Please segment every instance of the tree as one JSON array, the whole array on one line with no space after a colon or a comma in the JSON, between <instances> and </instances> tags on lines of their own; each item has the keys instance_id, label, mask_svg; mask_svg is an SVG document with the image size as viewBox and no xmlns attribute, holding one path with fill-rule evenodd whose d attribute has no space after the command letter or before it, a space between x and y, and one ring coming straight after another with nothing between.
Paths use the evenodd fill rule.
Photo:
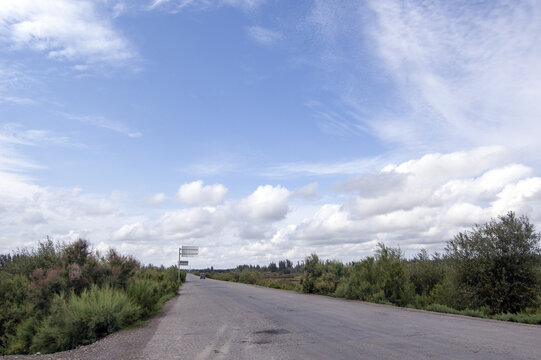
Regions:
<instances>
[{"instance_id":1,"label":"tree","mask_svg":"<svg viewBox=\"0 0 541 360\"><path fill-rule=\"evenodd\" d=\"M314 293L315 287L315 282L322 274L323 270L323 266L320 261L316 254L312 254L306 258L304 264L304 273L303 277L301 281L302 287L303 292L310 293Z\"/></svg>"},{"instance_id":2,"label":"tree","mask_svg":"<svg viewBox=\"0 0 541 360\"><path fill-rule=\"evenodd\" d=\"M456 279L457 285L465 290L465 306L473 308L488 307L492 313L515 313L523 310L529 306L537 305L540 283L539 268L541 264L541 251L539 244L541 234L535 232L535 226L531 224L526 216L517 217L514 212L510 212L506 215L482 225L475 225L471 231L460 233L447 243L446 254L451 261L456 272Z\"/></svg>"}]
</instances>

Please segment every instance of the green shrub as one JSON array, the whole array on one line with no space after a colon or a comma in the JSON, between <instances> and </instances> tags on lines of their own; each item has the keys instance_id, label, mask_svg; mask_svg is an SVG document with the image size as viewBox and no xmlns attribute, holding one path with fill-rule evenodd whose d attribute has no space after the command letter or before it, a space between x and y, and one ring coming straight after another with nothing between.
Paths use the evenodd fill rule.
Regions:
<instances>
[{"instance_id":1,"label":"green shrub","mask_svg":"<svg viewBox=\"0 0 541 360\"><path fill-rule=\"evenodd\" d=\"M63 297L57 296L53 301L51 312L37 332L31 348L32 352L39 351L43 353L48 353L71 349L79 345L92 343L101 337L130 325L139 319L141 314L140 308L132 303L125 292L106 286L102 288L93 285L89 290L84 290L79 297L72 293L67 304Z\"/></svg>"},{"instance_id":2,"label":"green shrub","mask_svg":"<svg viewBox=\"0 0 541 360\"><path fill-rule=\"evenodd\" d=\"M81 344L88 343L110 332L123 327L144 316L156 311L166 301L177 293L179 285L177 268L143 266L132 257L119 255L113 248L104 256L92 252L89 243L81 239L69 244L55 244L50 240L39 244L37 249L21 249L11 254L0 254L0 355L28 353L32 351L50 352L69 349ZM134 285L130 290L131 301L125 291L128 285L140 280L146 281L144 287ZM185 280L186 273L182 270L180 279Z\"/></svg>"},{"instance_id":3,"label":"green shrub","mask_svg":"<svg viewBox=\"0 0 541 360\"><path fill-rule=\"evenodd\" d=\"M74 348L78 344L73 342L71 332L73 327L65 300L63 296L56 296L52 301L50 309L50 315L46 318L38 329L32 341L32 344L29 351L33 352L50 353Z\"/></svg>"},{"instance_id":4,"label":"green shrub","mask_svg":"<svg viewBox=\"0 0 541 360\"><path fill-rule=\"evenodd\" d=\"M37 331L39 324L39 320L35 317L30 317L24 321L17 327L17 331L16 336L10 337L9 345L8 349L8 353L13 354L27 354L29 351L32 344L33 339Z\"/></svg>"},{"instance_id":5,"label":"green shrub","mask_svg":"<svg viewBox=\"0 0 541 360\"><path fill-rule=\"evenodd\" d=\"M541 325L541 311L536 312L538 313L529 314L525 312L517 313L515 314L511 313L499 314L492 316L495 319L506 321L525 323L530 324L537 325Z\"/></svg>"},{"instance_id":6,"label":"green shrub","mask_svg":"<svg viewBox=\"0 0 541 360\"><path fill-rule=\"evenodd\" d=\"M242 283L251 284L256 284L262 279L262 275L259 273L248 271L242 271L237 281Z\"/></svg>"},{"instance_id":7,"label":"green shrub","mask_svg":"<svg viewBox=\"0 0 541 360\"><path fill-rule=\"evenodd\" d=\"M0 355L8 353L9 343L13 341L16 336L18 325L31 315L33 311L33 304L29 302L27 288L29 284L27 277L19 274L14 275L4 272L0 272Z\"/></svg>"},{"instance_id":8,"label":"green shrub","mask_svg":"<svg viewBox=\"0 0 541 360\"><path fill-rule=\"evenodd\" d=\"M441 283L443 281L445 274L445 266L444 261L439 254L434 255L430 258L426 249L422 249L413 259L407 262L407 267L409 278L417 295L424 296L429 295L437 284Z\"/></svg>"},{"instance_id":9,"label":"green shrub","mask_svg":"<svg viewBox=\"0 0 541 360\"><path fill-rule=\"evenodd\" d=\"M539 243L541 236L525 216L517 217L513 212L509 212L506 216L502 216L485 224L474 226L472 230L457 234L453 240L449 241L446 249L447 255L456 271L455 280L458 286L466 290L465 307L478 308L482 306L488 306L492 313L517 313L530 306L538 306L538 295L541 287L539 271L541 263L541 250Z\"/></svg>"},{"instance_id":10,"label":"green shrub","mask_svg":"<svg viewBox=\"0 0 541 360\"><path fill-rule=\"evenodd\" d=\"M157 281L144 279L136 279L130 283L127 289L127 293L130 299L136 304L140 307L141 311L142 317L146 317L151 314L154 313L158 305L158 300L162 297L162 293L159 290L159 284ZM165 290L164 293L168 293Z\"/></svg>"},{"instance_id":11,"label":"green shrub","mask_svg":"<svg viewBox=\"0 0 541 360\"><path fill-rule=\"evenodd\" d=\"M425 310L443 313L458 314L460 314L460 311L452 308L448 306L440 304L435 303L427 306L426 306Z\"/></svg>"}]
</instances>

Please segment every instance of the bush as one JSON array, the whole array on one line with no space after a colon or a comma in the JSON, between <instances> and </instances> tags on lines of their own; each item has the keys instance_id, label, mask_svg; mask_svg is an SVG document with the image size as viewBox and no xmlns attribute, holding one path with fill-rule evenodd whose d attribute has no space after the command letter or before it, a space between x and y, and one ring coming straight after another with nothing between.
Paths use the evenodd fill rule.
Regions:
<instances>
[{"instance_id":1,"label":"bush","mask_svg":"<svg viewBox=\"0 0 541 360\"><path fill-rule=\"evenodd\" d=\"M453 240L449 241L446 250L448 256L456 270L455 280L459 287L464 287L466 294L464 307L479 308L487 305L492 313L517 313L529 306L537 306L538 296L540 288L539 268L541 264L541 250L539 246L540 234L535 232L535 226L529 223L528 217L522 216L517 218L513 212L509 212L506 216L500 216L499 221L493 220L483 225L477 225L470 231L458 234Z\"/></svg>"},{"instance_id":2,"label":"bush","mask_svg":"<svg viewBox=\"0 0 541 360\"><path fill-rule=\"evenodd\" d=\"M127 293L130 299L141 308L142 317L146 317L151 314L155 312L157 306L160 299L162 295L159 290L158 282L152 280L142 279L137 279L130 283L127 289Z\"/></svg>"},{"instance_id":3,"label":"bush","mask_svg":"<svg viewBox=\"0 0 541 360\"><path fill-rule=\"evenodd\" d=\"M426 296L430 294L436 285L437 285L443 281L445 274L445 265L443 259L437 254L430 258L426 249L423 249L411 260L407 262L407 268L409 276L409 279L412 283L416 294L422 296Z\"/></svg>"},{"instance_id":4,"label":"bush","mask_svg":"<svg viewBox=\"0 0 541 360\"><path fill-rule=\"evenodd\" d=\"M48 353L71 349L79 345L92 343L101 337L130 325L139 319L141 315L141 309L132 303L125 292L106 286L102 288L93 285L89 290L84 290L79 297L72 292L68 303L62 296L57 296L53 301L51 312L37 332L31 347L32 352Z\"/></svg>"},{"instance_id":5,"label":"bush","mask_svg":"<svg viewBox=\"0 0 541 360\"><path fill-rule=\"evenodd\" d=\"M32 314L33 310L33 304L28 301L27 288L29 281L24 275L12 275L1 271L0 276L0 355L7 353L9 347L9 343L13 341L17 332L17 326Z\"/></svg>"},{"instance_id":6,"label":"bush","mask_svg":"<svg viewBox=\"0 0 541 360\"><path fill-rule=\"evenodd\" d=\"M177 268L173 266L169 268L148 266L144 267L132 257L119 255L115 250L110 250L105 257L92 253L89 243L81 239L70 244L56 245L50 240L40 243L36 250L20 249L12 254L0 255L0 355L27 353L31 351L49 352L68 349L81 344L90 342L141 317L153 313L166 301L177 293L179 285ZM134 300L130 300L125 290L129 284L133 284L130 293ZM186 273L181 271L181 280L185 279ZM143 285L136 282L143 281Z\"/></svg>"},{"instance_id":7,"label":"bush","mask_svg":"<svg viewBox=\"0 0 541 360\"><path fill-rule=\"evenodd\" d=\"M17 328L16 336L10 337L8 349L8 353L17 354L23 354L27 353L30 348L32 344L33 339L36 333L39 322L36 317L30 317L21 323Z\"/></svg>"},{"instance_id":8,"label":"bush","mask_svg":"<svg viewBox=\"0 0 541 360\"><path fill-rule=\"evenodd\" d=\"M541 311L536 312L538 313L530 314L524 312L513 314L511 313L497 314L492 317L495 319L506 321L525 323L530 324L537 325L541 325Z\"/></svg>"}]
</instances>

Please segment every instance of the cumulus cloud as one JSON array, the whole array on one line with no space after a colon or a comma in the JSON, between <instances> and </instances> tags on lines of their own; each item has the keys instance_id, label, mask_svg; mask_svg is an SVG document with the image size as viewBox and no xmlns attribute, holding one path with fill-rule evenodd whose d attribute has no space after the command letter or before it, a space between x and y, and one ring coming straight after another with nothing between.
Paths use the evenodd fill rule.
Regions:
<instances>
[{"instance_id":1,"label":"cumulus cloud","mask_svg":"<svg viewBox=\"0 0 541 360\"><path fill-rule=\"evenodd\" d=\"M541 178L533 176L531 169L523 165L510 162L503 148L478 148L468 151L440 154L429 154L420 158L384 167L379 174L355 177L338 186L351 193L351 197L343 204L325 204L315 213L281 234L282 242L299 243L309 247L317 244L330 246L350 243L373 244L379 241L412 250L427 247L441 250L446 241L459 231L511 211L530 216L534 223L541 222L541 212L535 205L541 198ZM366 188L373 186L377 178L384 179L381 187L376 187L374 192L365 192Z\"/></svg>"},{"instance_id":2,"label":"cumulus cloud","mask_svg":"<svg viewBox=\"0 0 541 360\"><path fill-rule=\"evenodd\" d=\"M218 235L224 230L230 219L228 212L222 207L194 207L196 208L185 209L174 211L169 211L164 214L151 226L154 232L168 239L182 240L191 239L189 240L205 238L206 239L214 235Z\"/></svg>"},{"instance_id":3,"label":"cumulus cloud","mask_svg":"<svg viewBox=\"0 0 541 360\"><path fill-rule=\"evenodd\" d=\"M97 239L111 239L110 232L120 224L129 222L131 217L123 214L120 210L121 204L112 197L96 194L86 193L77 188L66 189L45 187L33 184L31 180L24 176L0 170L0 201L2 205L0 221L0 248L2 252L10 251L17 247L28 246L33 246L48 235L59 241L70 240L77 234L84 236L89 236L91 241ZM113 241L109 246L115 246Z\"/></svg>"},{"instance_id":4,"label":"cumulus cloud","mask_svg":"<svg viewBox=\"0 0 541 360\"><path fill-rule=\"evenodd\" d=\"M48 57L59 60L76 61L87 63L123 64L137 56L128 41L115 29L111 21L104 12L99 10L99 3L82 0L75 1L63 0L5 0L0 8L0 41L14 49L31 49L35 51L46 53Z\"/></svg>"},{"instance_id":5,"label":"cumulus cloud","mask_svg":"<svg viewBox=\"0 0 541 360\"><path fill-rule=\"evenodd\" d=\"M336 190L348 192L355 192L364 197L376 197L394 191L400 191L403 187L407 179L407 176L393 171L383 171L376 174L365 174L353 177L349 179L344 183L340 183L334 186Z\"/></svg>"},{"instance_id":6,"label":"cumulus cloud","mask_svg":"<svg viewBox=\"0 0 541 360\"><path fill-rule=\"evenodd\" d=\"M296 196L310 196L317 191L317 183L292 191L280 185L261 185L244 197L223 202L227 188L222 185L206 185L201 181L184 184L185 195L191 206L179 209L171 208L149 212L133 208L127 196L92 194L77 188L64 189L39 186L22 174L0 170L0 252L6 252L22 246L33 246L47 235L61 241L71 241L80 236L86 237L102 252L111 246L131 254L146 262L174 264L178 245L199 245L202 256L193 262L202 266L234 266L241 263L264 263L286 257L299 261L313 251L325 257L353 260L372 253L374 246L380 241L392 246L400 246L410 255L422 248L441 250L445 243L458 232L512 210L528 216L537 225L541 225L541 179L528 167L510 160L505 149L493 147L450 153L432 153L410 160L381 167L380 171L357 175L335 187L342 195L330 202L289 206ZM159 193L153 196L161 201L166 195Z\"/></svg>"},{"instance_id":7,"label":"cumulus cloud","mask_svg":"<svg viewBox=\"0 0 541 360\"><path fill-rule=\"evenodd\" d=\"M289 190L281 186L263 185L265 186L260 186L249 196L241 200L238 206L242 214L249 218L258 220L269 221L275 221L283 219L287 215L288 209L288 203L291 193Z\"/></svg>"},{"instance_id":8,"label":"cumulus cloud","mask_svg":"<svg viewBox=\"0 0 541 360\"><path fill-rule=\"evenodd\" d=\"M120 228L112 233L111 237L113 241L132 241L143 240L148 234L144 226L141 222L136 222L121 226Z\"/></svg>"},{"instance_id":9,"label":"cumulus cloud","mask_svg":"<svg viewBox=\"0 0 541 360\"><path fill-rule=\"evenodd\" d=\"M222 203L228 191L226 187L221 184L209 185L204 186L202 180L192 182L181 185L177 193L177 199L182 203L188 205L216 205Z\"/></svg>"}]
</instances>

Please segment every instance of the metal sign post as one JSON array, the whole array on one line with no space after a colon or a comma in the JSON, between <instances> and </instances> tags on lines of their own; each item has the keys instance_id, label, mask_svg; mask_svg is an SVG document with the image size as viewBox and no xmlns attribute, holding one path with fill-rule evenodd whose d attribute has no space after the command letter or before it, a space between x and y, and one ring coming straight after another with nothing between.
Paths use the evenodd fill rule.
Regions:
<instances>
[{"instance_id":1,"label":"metal sign post","mask_svg":"<svg viewBox=\"0 0 541 360\"><path fill-rule=\"evenodd\" d=\"M181 246L179 249L178 271L178 280L180 283L180 266L188 266L188 261L186 260L181 260L181 257L193 257L198 256L199 248L198 246Z\"/></svg>"}]
</instances>

